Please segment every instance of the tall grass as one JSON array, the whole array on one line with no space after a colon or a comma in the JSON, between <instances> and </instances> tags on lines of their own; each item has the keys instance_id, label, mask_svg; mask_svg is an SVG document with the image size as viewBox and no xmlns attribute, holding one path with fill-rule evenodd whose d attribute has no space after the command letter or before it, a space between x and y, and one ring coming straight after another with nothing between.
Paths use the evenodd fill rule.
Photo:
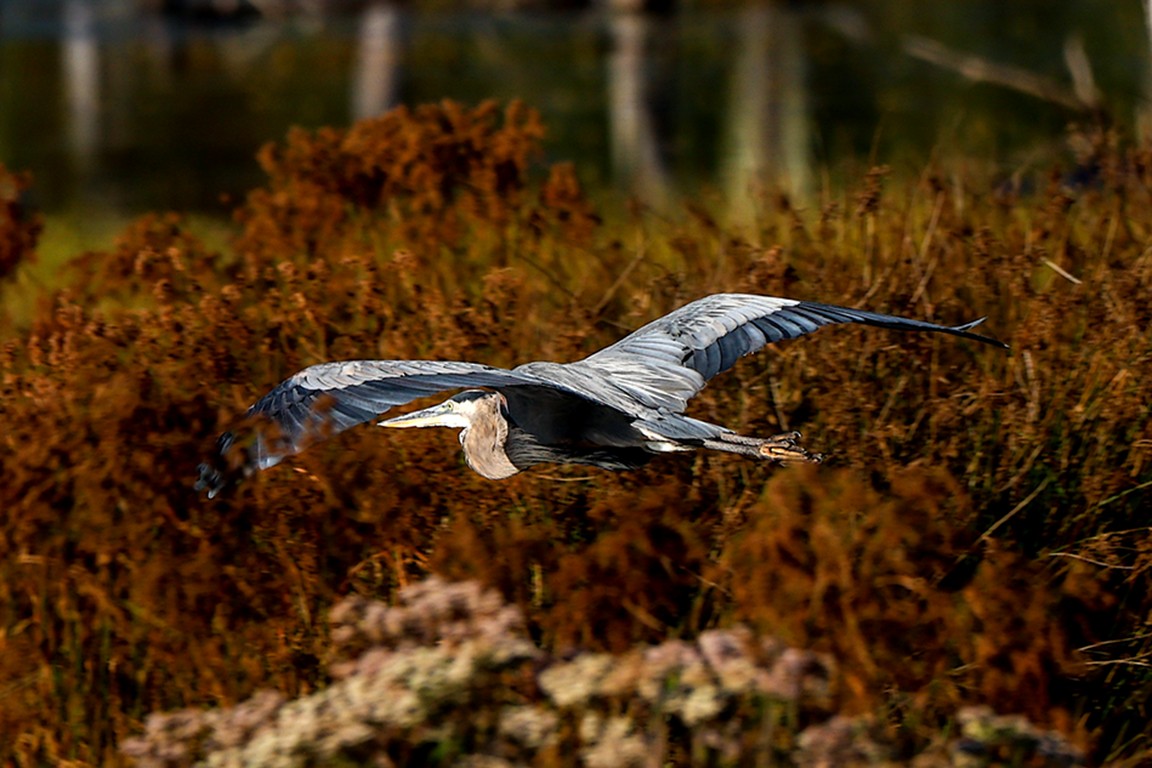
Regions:
<instances>
[{"instance_id":1,"label":"tall grass","mask_svg":"<svg viewBox=\"0 0 1152 768\"><path fill-rule=\"evenodd\" d=\"M260 152L269 181L237 208L234 242L210 248L177 215L151 214L126 227L113 248L77 257L39 303L27 332L5 332L0 351L0 692L0 760L28 766L61 760L107 765L125 760L116 747L151 711L236 703L261 687L301 696L326 685L327 608L349 592L384 600L430 573L490 585L524 612L530 634L547 652L622 651L737 623L836 659L845 713L875 712L907 755L931 741L960 705L985 704L1073 734L1099 759L1148 754L1150 528L1152 421L1149 417L1152 153L1099 139L1096 183L1068 188L1058 169L1027 196L939 164L910 182L879 170L806 212L766 196L754 221L735 224L699 203L669 217L638 207L606 224L567 165L540 166L540 121L528 108L442 104L395 112L342 130L296 131ZM779 470L725 455L672 456L628 475L549 467L494 484L466 471L449 435L352 430L208 503L191 490L194 465L251 401L294 370L322 360L360 357L469 359L507 366L530 359L574 360L683 302L720 289L810 298L954 324L987 313L987 331L1012 344L1009 354L942 337L840 327L765 351L709 385L692 412L754 435L801 428L809 446L832 457L824 468ZM0 216L0 239L24 260L33 253L32 229Z\"/></svg>"}]
</instances>

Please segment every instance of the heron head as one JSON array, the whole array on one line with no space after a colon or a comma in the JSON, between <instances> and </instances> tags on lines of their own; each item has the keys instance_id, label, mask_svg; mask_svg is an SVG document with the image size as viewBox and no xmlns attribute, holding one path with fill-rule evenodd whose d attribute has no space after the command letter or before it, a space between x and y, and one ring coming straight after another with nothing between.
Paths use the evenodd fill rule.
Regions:
<instances>
[{"instance_id":1,"label":"heron head","mask_svg":"<svg viewBox=\"0 0 1152 768\"><path fill-rule=\"evenodd\" d=\"M502 406L503 396L497 392L478 390L466 390L445 401L433 406L379 422L379 426L398 428L425 427L443 427L467 429L473 425L480 414L491 410L494 405Z\"/></svg>"}]
</instances>

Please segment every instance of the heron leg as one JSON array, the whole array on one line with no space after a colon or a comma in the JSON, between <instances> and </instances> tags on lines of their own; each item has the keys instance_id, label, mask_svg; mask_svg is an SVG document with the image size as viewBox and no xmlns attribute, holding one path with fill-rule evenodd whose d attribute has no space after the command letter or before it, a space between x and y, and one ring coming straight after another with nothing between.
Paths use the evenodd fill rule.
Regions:
<instances>
[{"instance_id":1,"label":"heron leg","mask_svg":"<svg viewBox=\"0 0 1152 768\"><path fill-rule=\"evenodd\" d=\"M824 459L821 454L811 453L799 445L801 433L793 431L766 438L758 438L729 433L724 434L714 439L708 439L703 442L704 447L782 463L795 462L820 463Z\"/></svg>"}]
</instances>

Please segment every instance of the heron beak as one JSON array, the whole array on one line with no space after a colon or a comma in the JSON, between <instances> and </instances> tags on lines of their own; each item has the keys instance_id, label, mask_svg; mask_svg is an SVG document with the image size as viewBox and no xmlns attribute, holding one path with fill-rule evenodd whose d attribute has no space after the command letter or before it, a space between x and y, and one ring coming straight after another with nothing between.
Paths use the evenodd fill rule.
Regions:
<instances>
[{"instance_id":1,"label":"heron beak","mask_svg":"<svg viewBox=\"0 0 1152 768\"><path fill-rule=\"evenodd\" d=\"M378 426L394 428L451 427L462 428L468 425L461 415L455 412L450 402L446 401L433 406L379 422Z\"/></svg>"}]
</instances>

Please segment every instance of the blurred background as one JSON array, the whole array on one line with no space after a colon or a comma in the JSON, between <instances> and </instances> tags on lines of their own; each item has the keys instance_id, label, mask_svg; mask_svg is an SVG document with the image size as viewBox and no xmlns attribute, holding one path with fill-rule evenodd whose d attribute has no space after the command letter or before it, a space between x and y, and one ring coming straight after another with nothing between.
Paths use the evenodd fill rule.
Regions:
<instances>
[{"instance_id":1,"label":"blurred background","mask_svg":"<svg viewBox=\"0 0 1152 768\"><path fill-rule=\"evenodd\" d=\"M1139 0L921 2L906 0L756 4L562 0L427 0L403 4L346 0L0 0L0 163L34 173L33 199L54 226L109 228L143 211L168 209L220 215L261 178L254 152L293 126L342 125L396 106L450 98L462 101L520 98L543 112L549 159L574 159L588 188L636 195L655 205L708 188L739 202L753 186L783 191L804 204L830 185L882 163L917 174L932 157L979 158L1010 178L1064 153L1068 123L1100 123L1138 133L1151 79L1145 7Z\"/></svg>"}]
</instances>

